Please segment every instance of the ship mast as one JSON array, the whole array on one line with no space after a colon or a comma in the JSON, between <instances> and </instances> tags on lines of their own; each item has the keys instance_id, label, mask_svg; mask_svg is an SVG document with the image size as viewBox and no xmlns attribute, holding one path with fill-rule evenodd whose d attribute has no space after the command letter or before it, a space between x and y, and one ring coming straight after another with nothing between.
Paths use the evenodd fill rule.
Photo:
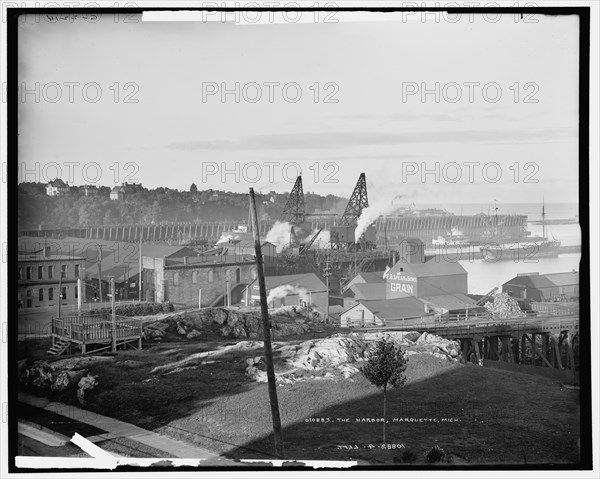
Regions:
<instances>
[{"instance_id":1,"label":"ship mast","mask_svg":"<svg viewBox=\"0 0 600 479\"><path fill-rule=\"evenodd\" d=\"M498 221L498 213L497 200L494 200L495 204L495 228L497 236L499 234Z\"/></svg>"},{"instance_id":2,"label":"ship mast","mask_svg":"<svg viewBox=\"0 0 600 479\"><path fill-rule=\"evenodd\" d=\"M543 196L542 215L542 236L545 240L546 238L545 217L545 207L544 198Z\"/></svg>"}]
</instances>

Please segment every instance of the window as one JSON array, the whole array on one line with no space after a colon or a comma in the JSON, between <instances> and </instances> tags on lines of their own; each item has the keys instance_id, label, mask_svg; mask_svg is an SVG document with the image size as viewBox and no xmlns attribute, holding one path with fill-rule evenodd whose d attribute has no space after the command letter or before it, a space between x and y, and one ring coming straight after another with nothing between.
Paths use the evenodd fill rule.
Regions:
<instances>
[{"instance_id":1,"label":"window","mask_svg":"<svg viewBox=\"0 0 600 479\"><path fill-rule=\"evenodd\" d=\"M26 301L26 307L31 308L32 306L32 299L28 298Z\"/></svg>"},{"instance_id":2,"label":"window","mask_svg":"<svg viewBox=\"0 0 600 479\"><path fill-rule=\"evenodd\" d=\"M67 289L66 287L62 287L61 299L67 300L65 299L67 299Z\"/></svg>"},{"instance_id":3,"label":"window","mask_svg":"<svg viewBox=\"0 0 600 479\"><path fill-rule=\"evenodd\" d=\"M23 268L18 268L18 280L22 280L23 278Z\"/></svg>"},{"instance_id":4,"label":"window","mask_svg":"<svg viewBox=\"0 0 600 479\"><path fill-rule=\"evenodd\" d=\"M39 298L38 296L39 301L43 301L44 299L44 290L45 289L41 288L39 290Z\"/></svg>"},{"instance_id":5,"label":"window","mask_svg":"<svg viewBox=\"0 0 600 479\"><path fill-rule=\"evenodd\" d=\"M51 301L53 300L53 289L55 288L49 288L48 291L48 300Z\"/></svg>"},{"instance_id":6,"label":"window","mask_svg":"<svg viewBox=\"0 0 600 479\"><path fill-rule=\"evenodd\" d=\"M28 297L32 297L32 290L27 290L26 295Z\"/></svg>"},{"instance_id":7,"label":"window","mask_svg":"<svg viewBox=\"0 0 600 479\"><path fill-rule=\"evenodd\" d=\"M76 285L74 288L74 298L77 299L78 299L78 288Z\"/></svg>"},{"instance_id":8,"label":"window","mask_svg":"<svg viewBox=\"0 0 600 479\"><path fill-rule=\"evenodd\" d=\"M197 271L193 271L192 274L192 283L197 285L198 275Z\"/></svg>"},{"instance_id":9,"label":"window","mask_svg":"<svg viewBox=\"0 0 600 479\"><path fill-rule=\"evenodd\" d=\"M54 266L50 265L49 267L48 265L48 277L49 279L53 279L54 275Z\"/></svg>"},{"instance_id":10,"label":"window","mask_svg":"<svg viewBox=\"0 0 600 479\"><path fill-rule=\"evenodd\" d=\"M38 279L43 279L43 271L44 267L43 266L39 266L38 269Z\"/></svg>"},{"instance_id":11,"label":"window","mask_svg":"<svg viewBox=\"0 0 600 479\"><path fill-rule=\"evenodd\" d=\"M252 279L256 279L257 277L257 272L256 268L253 268L252 271L251 276L252 274Z\"/></svg>"},{"instance_id":12,"label":"window","mask_svg":"<svg viewBox=\"0 0 600 479\"><path fill-rule=\"evenodd\" d=\"M212 269L209 269L208 274L208 282L211 283L214 281L214 273Z\"/></svg>"},{"instance_id":13,"label":"window","mask_svg":"<svg viewBox=\"0 0 600 479\"><path fill-rule=\"evenodd\" d=\"M79 264L75 264L75 277L78 278L79 276L80 270L80 266Z\"/></svg>"},{"instance_id":14,"label":"window","mask_svg":"<svg viewBox=\"0 0 600 479\"><path fill-rule=\"evenodd\" d=\"M236 283L239 283L241 280L241 272L240 268L237 268L236 271Z\"/></svg>"},{"instance_id":15,"label":"window","mask_svg":"<svg viewBox=\"0 0 600 479\"><path fill-rule=\"evenodd\" d=\"M173 281L174 285L178 285L179 283L179 273L177 272L175 272L173 276Z\"/></svg>"},{"instance_id":16,"label":"window","mask_svg":"<svg viewBox=\"0 0 600 479\"><path fill-rule=\"evenodd\" d=\"M64 279L67 275L67 271L68 265L61 265L61 273L63 276Z\"/></svg>"},{"instance_id":17,"label":"window","mask_svg":"<svg viewBox=\"0 0 600 479\"><path fill-rule=\"evenodd\" d=\"M29 280L31 279L32 273L32 268L33 267L30 266L26 267L26 279Z\"/></svg>"}]
</instances>

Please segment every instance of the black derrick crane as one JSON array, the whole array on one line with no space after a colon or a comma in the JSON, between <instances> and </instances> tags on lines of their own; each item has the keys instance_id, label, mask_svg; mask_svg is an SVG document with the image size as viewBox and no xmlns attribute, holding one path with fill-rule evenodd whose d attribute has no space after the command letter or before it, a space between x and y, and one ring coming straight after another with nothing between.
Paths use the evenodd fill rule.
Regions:
<instances>
[{"instance_id":1,"label":"black derrick crane","mask_svg":"<svg viewBox=\"0 0 600 479\"><path fill-rule=\"evenodd\" d=\"M361 215L363 210L369 206L365 173L361 173L341 219L341 225L346 226L356 225L358 219Z\"/></svg>"},{"instance_id":2,"label":"black derrick crane","mask_svg":"<svg viewBox=\"0 0 600 479\"><path fill-rule=\"evenodd\" d=\"M279 220L281 222L287 222L294 225L299 225L305 222L305 209L302 180L302 176L298 176L286 203L282 214Z\"/></svg>"}]
</instances>

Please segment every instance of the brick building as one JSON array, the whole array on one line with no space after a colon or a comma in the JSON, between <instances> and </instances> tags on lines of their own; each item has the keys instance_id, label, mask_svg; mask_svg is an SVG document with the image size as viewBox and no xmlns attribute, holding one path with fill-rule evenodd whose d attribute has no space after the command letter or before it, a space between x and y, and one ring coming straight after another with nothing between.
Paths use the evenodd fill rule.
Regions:
<instances>
[{"instance_id":1,"label":"brick building","mask_svg":"<svg viewBox=\"0 0 600 479\"><path fill-rule=\"evenodd\" d=\"M178 305L197 307L201 295L201 303L202 307L222 305L226 304L228 291L233 305L241 302L243 289L257 277L255 261L236 255L227 255L223 256L206 256L184 257L166 259L154 258L154 273L157 301L170 301Z\"/></svg>"},{"instance_id":2,"label":"brick building","mask_svg":"<svg viewBox=\"0 0 600 479\"><path fill-rule=\"evenodd\" d=\"M52 254L50 248L46 247L42 251L26 253L19 253L18 258L18 308L50 307L59 305L57 301L61 300L61 305L70 305L77 304L80 293L83 302L85 295L85 261L83 257ZM80 289L78 291L78 279L81 279Z\"/></svg>"}]
</instances>

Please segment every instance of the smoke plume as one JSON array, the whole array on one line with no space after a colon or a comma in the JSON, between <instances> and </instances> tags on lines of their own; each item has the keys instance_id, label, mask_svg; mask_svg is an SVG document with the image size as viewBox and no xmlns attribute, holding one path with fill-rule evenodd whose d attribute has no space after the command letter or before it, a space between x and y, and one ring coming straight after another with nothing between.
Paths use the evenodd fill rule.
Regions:
<instances>
[{"instance_id":1,"label":"smoke plume","mask_svg":"<svg viewBox=\"0 0 600 479\"><path fill-rule=\"evenodd\" d=\"M273 301L284 297L288 295L295 294L299 295L301 300L309 304L310 298L308 292L306 289L290 285L281 285L271 290L268 295L267 300L267 304L269 304Z\"/></svg>"},{"instance_id":2,"label":"smoke plume","mask_svg":"<svg viewBox=\"0 0 600 479\"><path fill-rule=\"evenodd\" d=\"M357 222L357 226L355 230L355 241L358 242L361 236L372 223L376 221L379 216L393 213L400 208L398 201L402 195L398 195L390 200L381 200L374 203L370 206L364 209Z\"/></svg>"},{"instance_id":3,"label":"smoke plume","mask_svg":"<svg viewBox=\"0 0 600 479\"><path fill-rule=\"evenodd\" d=\"M322 230L317 238L313 244L313 247L317 247L323 249L327 249L331 247L330 231L326 230ZM310 237L314 236L318 230L314 229Z\"/></svg>"},{"instance_id":4,"label":"smoke plume","mask_svg":"<svg viewBox=\"0 0 600 479\"><path fill-rule=\"evenodd\" d=\"M269 231L265 237L265 241L269 242L277 246L276 250L279 254L288 243L289 245L290 235L292 225L287 222L281 222L277 221Z\"/></svg>"},{"instance_id":5,"label":"smoke plume","mask_svg":"<svg viewBox=\"0 0 600 479\"><path fill-rule=\"evenodd\" d=\"M239 235L237 235L234 237L235 236L231 234L227 234L223 233L219 239L216 244L226 243L232 240L239 239Z\"/></svg>"}]
</instances>

